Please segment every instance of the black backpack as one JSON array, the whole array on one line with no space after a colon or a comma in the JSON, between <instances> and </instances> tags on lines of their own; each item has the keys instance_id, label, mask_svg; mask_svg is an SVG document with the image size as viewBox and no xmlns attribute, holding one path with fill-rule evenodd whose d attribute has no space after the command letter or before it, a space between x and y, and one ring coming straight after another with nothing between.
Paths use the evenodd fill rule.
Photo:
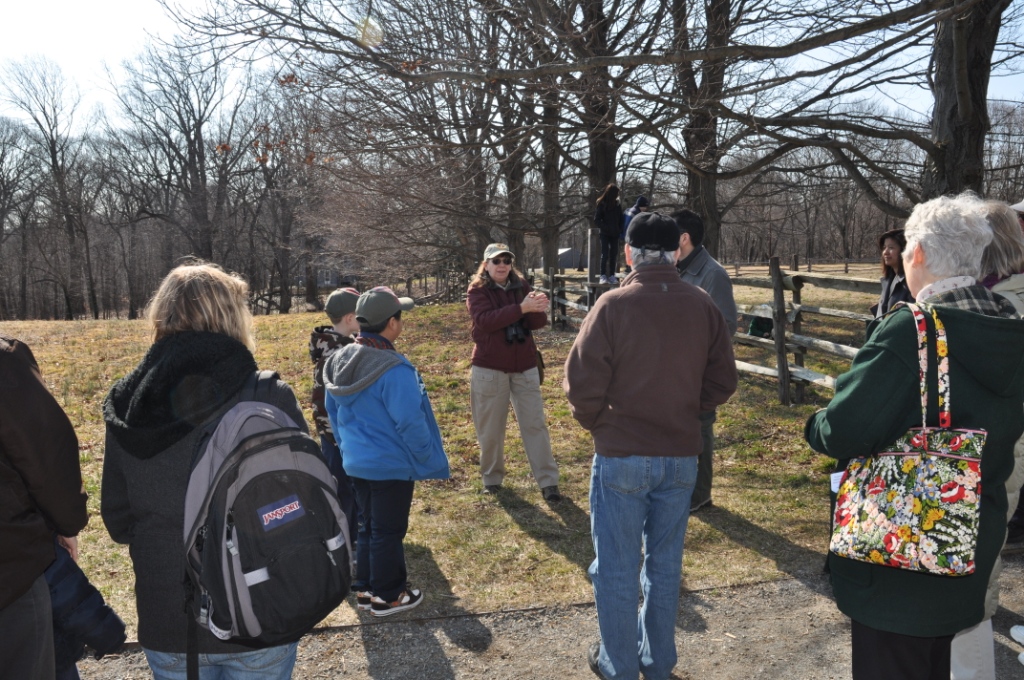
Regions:
<instances>
[{"instance_id":1,"label":"black backpack","mask_svg":"<svg viewBox=\"0 0 1024 680\"><path fill-rule=\"evenodd\" d=\"M336 608L350 592L353 569L353 558L347 520L336 495L335 481L324 460L319 445L278 408L257 399L261 390L276 384L277 374L265 371L254 375L243 389L242 399L206 422L193 457L185 505L186 592L190 608L189 661L198 671L196 622L223 640L262 647L295 642Z\"/></svg>"}]
</instances>

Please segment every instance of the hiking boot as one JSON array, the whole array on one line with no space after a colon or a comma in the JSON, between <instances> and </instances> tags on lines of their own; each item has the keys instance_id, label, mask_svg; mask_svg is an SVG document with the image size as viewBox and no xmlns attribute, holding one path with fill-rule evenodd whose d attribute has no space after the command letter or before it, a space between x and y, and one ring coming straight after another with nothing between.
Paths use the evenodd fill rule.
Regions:
<instances>
[{"instance_id":1,"label":"hiking boot","mask_svg":"<svg viewBox=\"0 0 1024 680\"><path fill-rule=\"evenodd\" d=\"M373 596L370 591L356 591L357 605L357 609L360 611L369 611L371 608L371 601Z\"/></svg>"},{"instance_id":2,"label":"hiking boot","mask_svg":"<svg viewBox=\"0 0 1024 680\"><path fill-rule=\"evenodd\" d=\"M372 596L370 613L375 617L384 617L414 608L422 602L423 596L420 590L408 587L400 593L394 601L386 602L382 599L376 596Z\"/></svg>"},{"instance_id":3,"label":"hiking boot","mask_svg":"<svg viewBox=\"0 0 1024 680\"><path fill-rule=\"evenodd\" d=\"M550 502L557 502L563 499L556 484L551 486L548 486L541 489L543 500Z\"/></svg>"}]
</instances>

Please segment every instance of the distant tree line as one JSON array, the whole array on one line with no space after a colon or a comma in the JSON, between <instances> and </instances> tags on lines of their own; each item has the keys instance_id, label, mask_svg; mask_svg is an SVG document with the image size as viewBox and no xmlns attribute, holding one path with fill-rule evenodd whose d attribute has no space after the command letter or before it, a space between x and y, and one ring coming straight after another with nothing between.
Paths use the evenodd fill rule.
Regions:
<instances>
[{"instance_id":1,"label":"distant tree line","mask_svg":"<svg viewBox=\"0 0 1024 680\"><path fill-rule=\"evenodd\" d=\"M689 206L704 216L710 250L725 261L744 262L791 254L814 260L875 257L877 234L898 225L920 199L968 189L997 198L1024 199L1024 111L1021 93L998 93L1005 101L989 101L989 74L1019 64L1020 9L1006 0L903 1L863 0L704 0L531 0L522 2L394 0L329 4L304 0L217 0L210 15L178 16L188 40L154 45L126 65L115 84L117 108L103 116L82 110L75 86L47 61L14 62L4 67L0 94L19 115L0 121L0 319L137 316L162 276L185 257L217 262L250 280L259 312L288 313L297 302L317 306L319 289L346 279L368 285L474 270L486 242L505 240L527 265L555 261L560 247L586 248L595 198L608 182L619 182L627 204L643 193L662 211ZM931 92L932 116L907 114L884 99L897 83Z\"/></svg>"}]
</instances>

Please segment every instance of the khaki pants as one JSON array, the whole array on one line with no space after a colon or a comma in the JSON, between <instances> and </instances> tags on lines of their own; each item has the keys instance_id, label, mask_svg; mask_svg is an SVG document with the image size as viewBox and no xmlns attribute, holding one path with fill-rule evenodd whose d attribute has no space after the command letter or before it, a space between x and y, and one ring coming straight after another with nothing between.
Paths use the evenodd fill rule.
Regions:
<instances>
[{"instance_id":1,"label":"khaki pants","mask_svg":"<svg viewBox=\"0 0 1024 680\"><path fill-rule=\"evenodd\" d=\"M471 368L471 407L480 450L481 471L484 485L501 485L505 474L504 457L504 442L510 400L519 425L524 448L534 477L541 488L558 485L559 471L551 452L550 439L544 413L538 373L536 367L521 373L509 373L475 366Z\"/></svg>"}]
</instances>

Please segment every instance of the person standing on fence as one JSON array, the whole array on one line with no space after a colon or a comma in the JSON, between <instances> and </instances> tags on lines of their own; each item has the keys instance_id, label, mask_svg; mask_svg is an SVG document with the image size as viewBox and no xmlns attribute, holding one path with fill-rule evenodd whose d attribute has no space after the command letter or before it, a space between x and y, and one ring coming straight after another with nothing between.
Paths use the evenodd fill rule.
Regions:
<instances>
[{"instance_id":1,"label":"person standing on fence","mask_svg":"<svg viewBox=\"0 0 1024 680\"><path fill-rule=\"evenodd\" d=\"M588 663L597 676L611 680L645 678L665 680L677 662L675 636L684 540L701 447L699 413L712 411L735 393L737 376L730 335L722 315L707 294L681 281L674 266L678 252L679 230L673 219L653 212L634 217L626 239L636 266L620 287L602 295L586 318L566 360L564 386L573 416L593 437L595 450L590 491L592 538L596 557L588 570L593 584L601 639L589 647ZM644 600L638 611L638 579Z\"/></svg>"},{"instance_id":2,"label":"person standing on fence","mask_svg":"<svg viewBox=\"0 0 1024 680\"><path fill-rule=\"evenodd\" d=\"M902 254L906 247L906 240L903 229L895 229L883 233L878 240L882 258L882 271L883 275L880 280L881 290L878 302L869 309L876 318L880 318L886 314L899 302L912 302L915 301L906 284Z\"/></svg>"},{"instance_id":3,"label":"person standing on fence","mask_svg":"<svg viewBox=\"0 0 1024 680\"><path fill-rule=\"evenodd\" d=\"M705 290L724 317L730 337L737 331L737 310L731 280L725 269L712 257L703 244L705 229L702 219L693 211L685 209L675 212L672 216L680 230L679 246L681 259L677 264L677 269L682 280ZM712 505L713 462L714 452L714 424L717 418L716 411L700 413L702 446L699 462L697 484L692 497L691 513Z\"/></svg>"},{"instance_id":4,"label":"person standing on fence","mask_svg":"<svg viewBox=\"0 0 1024 680\"><path fill-rule=\"evenodd\" d=\"M599 229L601 246L600 269L599 283L606 284L617 284L618 280L616 275L617 269L618 243L621 235L624 213L619 200L620 192L618 186L610 183L598 199L594 219L595 226Z\"/></svg>"},{"instance_id":5,"label":"person standing on fence","mask_svg":"<svg viewBox=\"0 0 1024 680\"><path fill-rule=\"evenodd\" d=\"M633 217L650 209L649 200L641 194L636 200L635 204L630 209L626 210L624 214L621 232L621 239L625 244L628 226ZM632 261L628 246L625 247L624 257L626 264L625 271L628 275L632 270Z\"/></svg>"},{"instance_id":6,"label":"person standing on fence","mask_svg":"<svg viewBox=\"0 0 1024 680\"><path fill-rule=\"evenodd\" d=\"M941 428L987 432L980 460L963 458L956 464L961 474L936 480L937 462L933 456L908 457L901 470L910 476L905 496L896 488L887 488L881 476L863 486L864 495L887 499L896 515L861 505L836 509L835 524L850 531L861 527L865 543L878 539L890 558L875 548L861 560L829 552L831 581L838 608L850 618L853 680L946 680L951 675L951 643L955 634L983 622L987 587L1006 534L1007 499L1006 484L1014 466L1014 445L1024 431L1021 395L1024 390L1024 323L1008 300L977 284L983 250L993 238L978 198L968 195L938 198L915 206L905 226L907 245L903 257L908 287L923 309L920 323L905 305L870 323L867 342L857 353L848 372L837 378L835 398L806 422L805 435L811 449L845 462L861 456L873 460L922 424L922 383L927 389L926 426L933 430L929 451L940 449ZM980 519L976 532L958 528L964 521L961 507L939 507L939 501L977 504ZM932 527L951 539L950 549L939 548L936 536L915 536L917 527L926 532ZM924 330L927 370L923 376L919 351ZM959 451L964 440L957 436L941 448ZM844 551L842 536L832 546ZM929 572L950 569L955 575ZM946 337L937 337L940 322ZM846 477L844 489L855 485Z\"/></svg>"},{"instance_id":7,"label":"person standing on fence","mask_svg":"<svg viewBox=\"0 0 1024 680\"><path fill-rule=\"evenodd\" d=\"M484 493L498 493L505 477L504 442L510 401L515 411L525 451L534 477L545 501L556 502L561 499L558 487L559 469L553 457L540 388L538 352L531 333L547 324L548 297L542 293L532 291L530 285L514 267L514 255L505 244L492 243L485 249L484 258L468 288L467 303L472 322L473 349L471 375L471 407L480 450L481 471Z\"/></svg>"}]
</instances>

